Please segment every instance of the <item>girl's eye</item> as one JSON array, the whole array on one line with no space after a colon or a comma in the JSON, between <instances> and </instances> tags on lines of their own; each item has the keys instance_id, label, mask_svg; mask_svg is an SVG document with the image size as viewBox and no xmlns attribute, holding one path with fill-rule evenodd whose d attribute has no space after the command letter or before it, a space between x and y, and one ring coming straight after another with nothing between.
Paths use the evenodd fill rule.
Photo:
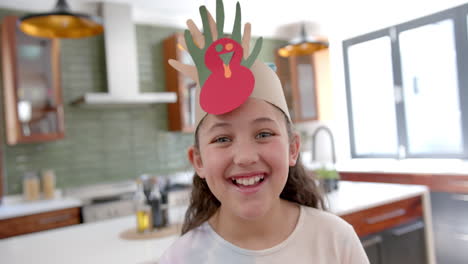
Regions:
<instances>
[{"instance_id":1,"label":"girl's eye","mask_svg":"<svg viewBox=\"0 0 468 264\"><path fill-rule=\"evenodd\" d=\"M261 132L257 134L256 138L259 139L269 137L273 135L273 133L269 132Z\"/></svg>"},{"instance_id":2,"label":"girl's eye","mask_svg":"<svg viewBox=\"0 0 468 264\"><path fill-rule=\"evenodd\" d=\"M230 142L230 139L228 137L224 137L224 136L222 137L218 137L213 140L213 143L221 143Z\"/></svg>"}]
</instances>

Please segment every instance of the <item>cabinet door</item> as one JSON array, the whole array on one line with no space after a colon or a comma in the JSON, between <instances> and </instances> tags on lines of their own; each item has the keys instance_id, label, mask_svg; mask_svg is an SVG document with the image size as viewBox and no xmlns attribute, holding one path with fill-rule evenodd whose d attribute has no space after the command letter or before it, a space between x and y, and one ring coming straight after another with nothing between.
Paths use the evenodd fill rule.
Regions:
<instances>
[{"instance_id":1,"label":"cabinet door","mask_svg":"<svg viewBox=\"0 0 468 264\"><path fill-rule=\"evenodd\" d=\"M468 234L458 230L452 229L445 229L443 230L435 230L434 234L436 251L437 263L446 264L466 264L468 257Z\"/></svg>"},{"instance_id":2,"label":"cabinet door","mask_svg":"<svg viewBox=\"0 0 468 264\"><path fill-rule=\"evenodd\" d=\"M424 223L421 221L418 221L400 226L383 232L384 236L384 254L385 264L426 264L426 248L424 230Z\"/></svg>"},{"instance_id":3,"label":"cabinet door","mask_svg":"<svg viewBox=\"0 0 468 264\"><path fill-rule=\"evenodd\" d=\"M362 239L362 244L371 264L382 264L384 263L383 258L383 241L382 236L378 235L373 235Z\"/></svg>"},{"instance_id":4,"label":"cabinet door","mask_svg":"<svg viewBox=\"0 0 468 264\"><path fill-rule=\"evenodd\" d=\"M174 34L163 41L164 51L164 57L166 90L177 94L177 102L168 104L168 119L169 130L173 131L190 132L194 132L195 117L196 83L191 79L173 68L166 62L170 59L175 59L185 64L194 65L193 61L189 53L183 49L180 44L183 38L182 34Z\"/></svg>"},{"instance_id":5,"label":"cabinet door","mask_svg":"<svg viewBox=\"0 0 468 264\"><path fill-rule=\"evenodd\" d=\"M468 220L468 195L463 193L431 192L431 197L432 213L434 221L434 235L436 251L436 255L438 263L451 264L464 264L468 258Z\"/></svg>"},{"instance_id":6,"label":"cabinet door","mask_svg":"<svg viewBox=\"0 0 468 264\"><path fill-rule=\"evenodd\" d=\"M17 27L17 17L8 16L3 19L2 28L2 54L4 89L4 100L7 143L11 145L22 143L47 141L59 139L64 137L63 109L59 72L60 63L59 58L59 43L57 39L36 38L25 34Z\"/></svg>"},{"instance_id":7,"label":"cabinet door","mask_svg":"<svg viewBox=\"0 0 468 264\"><path fill-rule=\"evenodd\" d=\"M433 215L434 222L434 226L443 228L447 226L450 227L455 227L467 233L468 233L468 227L467 223L468 215L468 194L455 193L437 192L431 192L431 200Z\"/></svg>"},{"instance_id":8,"label":"cabinet door","mask_svg":"<svg viewBox=\"0 0 468 264\"><path fill-rule=\"evenodd\" d=\"M80 208L70 208L31 215L30 215L0 220L0 239L25 234L68 226L78 224L80 223Z\"/></svg>"},{"instance_id":9,"label":"cabinet door","mask_svg":"<svg viewBox=\"0 0 468 264\"><path fill-rule=\"evenodd\" d=\"M329 120L333 118L332 101L332 88L330 72L329 57L329 49L324 49L311 54L286 57L282 57L276 54L277 73L281 82L288 106L291 118L294 123L317 120Z\"/></svg>"}]
</instances>

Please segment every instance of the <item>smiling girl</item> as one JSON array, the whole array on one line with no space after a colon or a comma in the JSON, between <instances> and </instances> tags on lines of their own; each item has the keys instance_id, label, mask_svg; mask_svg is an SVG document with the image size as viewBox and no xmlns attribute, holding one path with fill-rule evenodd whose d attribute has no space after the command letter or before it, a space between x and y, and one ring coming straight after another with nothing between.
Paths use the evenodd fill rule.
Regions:
<instances>
[{"instance_id":1,"label":"smiling girl","mask_svg":"<svg viewBox=\"0 0 468 264\"><path fill-rule=\"evenodd\" d=\"M229 45L234 41L240 43L240 27L235 25L232 38L223 38L222 23L219 28L205 8L200 7L204 28L205 36L188 20L190 30L185 33L185 46L194 58L196 68L170 60L172 66L191 77L199 84L197 94L196 121L195 144L188 149L188 157L196 172L193 179L192 196L182 229L182 235L165 253L159 260L159 264L198 263L277 263L364 264L369 263L361 244L352 227L340 218L324 211L323 201L314 182L306 173L300 161L300 137L293 129L280 82L276 74L263 63L254 59L259 50L256 44L251 55L247 54L250 37L250 25L246 25L241 45ZM224 21L222 2L217 0L217 21ZM240 7L238 3L236 14L236 23L240 23ZM252 75L253 82L245 81ZM242 91L233 93L231 89L236 89ZM196 55L201 51L202 56Z\"/></svg>"}]
</instances>

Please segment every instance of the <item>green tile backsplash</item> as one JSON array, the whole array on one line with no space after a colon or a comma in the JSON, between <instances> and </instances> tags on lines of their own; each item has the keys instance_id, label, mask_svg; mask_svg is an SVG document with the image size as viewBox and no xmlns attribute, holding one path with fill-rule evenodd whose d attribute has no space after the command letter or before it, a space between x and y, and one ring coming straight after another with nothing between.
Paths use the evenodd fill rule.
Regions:
<instances>
[{"instance_id":1,"label":"green tile backsplash","mask_svg":"<svg viewBox=\"0 0 468 264\"><path fill-rule=\"evenodd\" d=\"M27 171L37 171L48 168L56 170L58 188L64 188L103 182L133 179L142 173L165 174L189 168L186 156L186 149L193 141L193 134L167 132L167 106L163 104L148 106L121 108L90 108L71 106L70 102L87 92L102 92L107 90L104 42L103 36L82 39L61 40L61 72L63 96L65 107L65 119L66 135L65 139L53 142L7 146L3 138L4 153L4 167L7 194L14 194L22 192L21 181L22 175ZM136 25L140 90L144 92L165 91L165 83L162 40L180 29L150 25ZM273 50L284 44L284 41L265 39L260 57L263 61L274 62ZM0 9L0 18L12 14L23 14L13 10ZM5 131L2 124L2 133L4 138ZM3 99L1 112L3 118Z\"/></svg>"}]
</instances>

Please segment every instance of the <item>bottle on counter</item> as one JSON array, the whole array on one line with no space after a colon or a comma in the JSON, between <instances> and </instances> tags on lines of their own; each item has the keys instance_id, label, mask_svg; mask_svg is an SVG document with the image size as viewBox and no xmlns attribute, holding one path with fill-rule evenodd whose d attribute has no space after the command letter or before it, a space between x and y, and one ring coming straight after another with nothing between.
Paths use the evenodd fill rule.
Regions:
<instances>
[{"instance_id":1,"label":"bottle on counter","mask_svg":"<svg viewBox=\"0 0 468 264\"><path fill-rule=\"evenodd\" d=\"M55 195L55 174L53 170L47 169L49 170L46 170L42 171L41 179L42 183L42 188L43 194L45 199L53 199Z\"/></svg>"},{"instance_id":2,"label":"bottle on counter","mask_svg":"<svg viewBox=\"0 0 468 264\"><path fill-rule=\"evenodd\" d=\"M161 228L167 225L168 224L167 217L167 206L163 201L160 189L160 182L158 182L157 178L153 178L152 184L152 188L149 197L148 202L151 207L152 217L152 226L154 229Z\"/></svg>"},{"instance_id":3,"label":"bottle on counter","mask_svg":"<svg viewBox=\"0 0 468 264\"><path fill-rule=\"evenodd\" d=\"M23 196L26 201L34 201L39 199L40 197L40 181L38 176L36 172L26 172L23 177Z\"/></svg>"},{"instance_id":4,"label":"bottle on counter","mask_svg":"<svg viewBox=\"0 0 468 264\"><path fill-rule=\"evenodd\" d=\"M137 232L142 233L146 232L151 231L152 224L151 223L151 207L147 204L147 200L145 194L144 195L143 185L141 181L137 179L137 190L134 195L133 199L135 206L135 210L137 221Z\"/></svg>"}]
</instances>

